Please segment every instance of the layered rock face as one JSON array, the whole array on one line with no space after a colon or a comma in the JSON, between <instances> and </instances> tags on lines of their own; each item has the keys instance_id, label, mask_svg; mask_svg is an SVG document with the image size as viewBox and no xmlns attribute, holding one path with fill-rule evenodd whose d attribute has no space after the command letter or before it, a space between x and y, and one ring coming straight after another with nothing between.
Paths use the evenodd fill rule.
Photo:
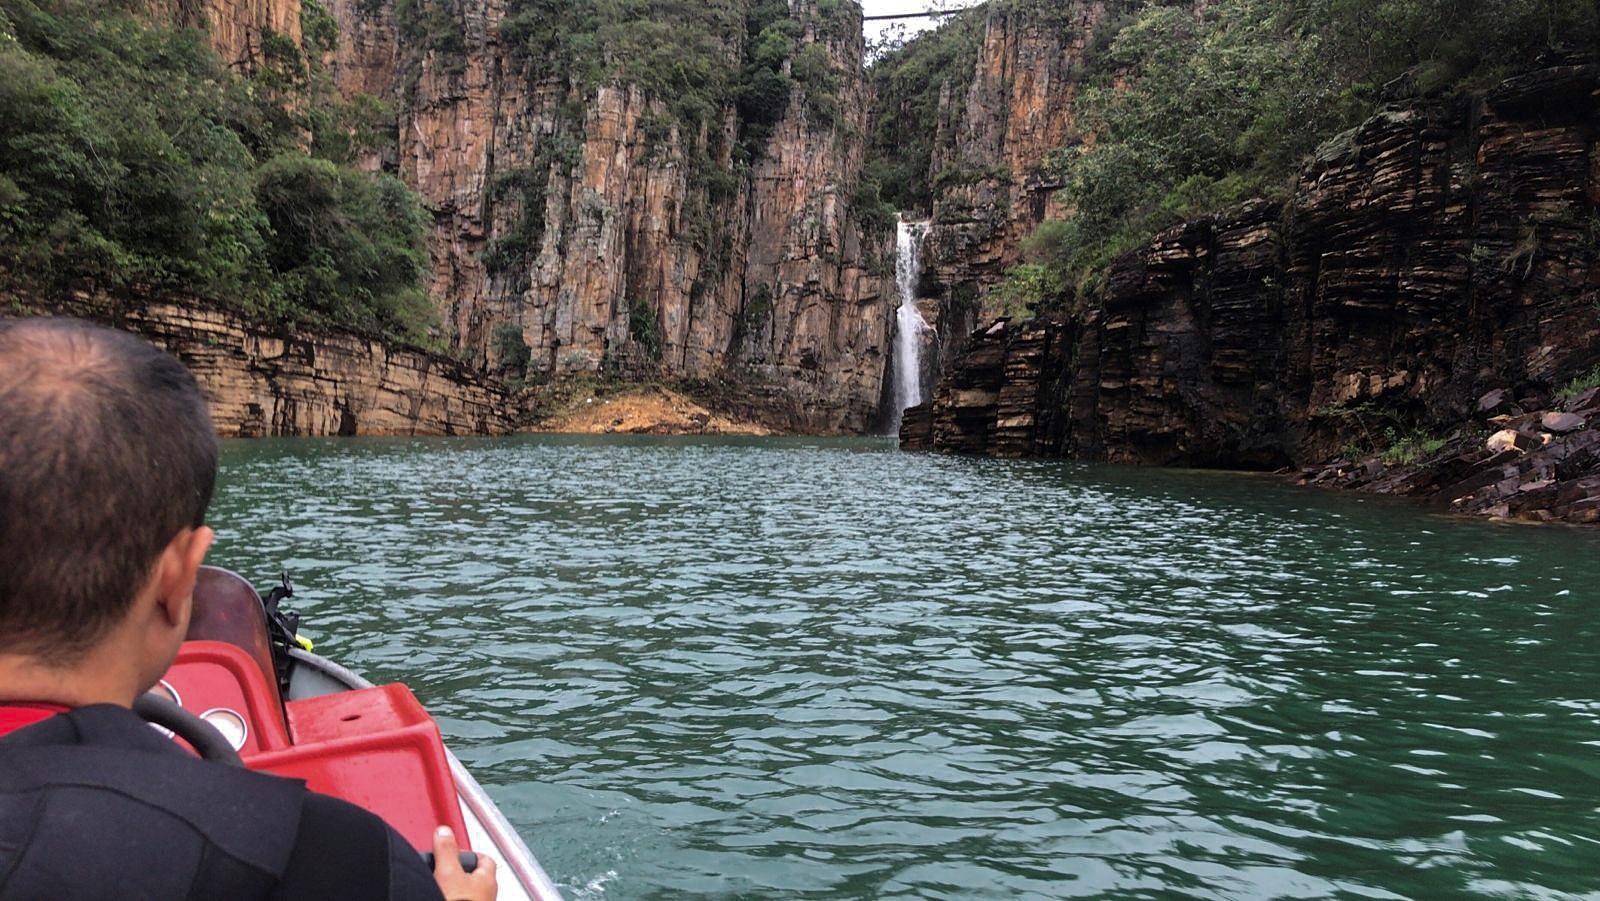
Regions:
<instances>
[{"instance_id":1,"label":"layered rock face","mask_svg":"<svg viewBox=\"0 0 1600 901\"><path fill-rule=\"evenodd\" d=\"M859 6L792 0L791 17L805 26L795 46L821 45L840 84L837 114L819 122L798 86L764 150L746 165L733 159L741 127L732 104L691 135L671 109L672 97L654 97L623 79L579 89L567 78L541 75L543 63L501 38L508 4L500 0L414 0L409 14L427 19L428 39L402 33L391 0L326 0L339 32L337 46L322 60L341 96L374 98L396 110L395 144L372 153L364 164L398 172L432 211L430 294L439 307L451 346L486 372L498 367L498 343L509 328L531 348L530 377L559 377L601 372L644 378L666 376L737 384L740 411L790 431L860 432L878 411L894 301L886 287L892 238L864 232L852 214L850 189L862 164L869 92L863 74ZM169 0L152 0L157 11L186 24L203 13L219 54L238 69L255 69L266 33L301 38L300 0L211 0L203 11ZM742 65L744 34L728 34L722 56L732 72ZM818 28L829 17L844 16L845 28Z\"/></svg>"},{"instance_id":2,"label":"layered rock face","mask_svg":"<svg viewBox=\"0 0 1600 901\"><path fill-rule=\"evenodd\" d=\"M1386 465L1381 458L1357 463L1343 461L1306 470L1300 477L1302 484L1325 485L1382 493L1430 497L1448 505L1449 511L1545 522L1600 523L1600 430L1589 426L1600 421L1600 388L1592 388L1562 400L1558 409L1521 411L1503 389L1488 393L1480 402L1481 424L1488 429L1498 429L1486 440L1469 428L1411 465Z\"/></svg>"},{"instance_id":3,"label":"layered rock face","mask_svg":"<svg viewBox=\"0 0 1600 901\"><path fill-rule=\"evenodd\" d=\"M205 307L192 299L141 300L77 293L43 302L17 301L38 312L68 313L138 333L180 358L196 377L208 401L218 434L227 437L367 435L495 435L511 433L516 426L503 388L448 358L409 349L397 349L351 334L273 330L250 324L231 314Z\"/></svg>"},{"instance_id":4,"label":"layered rock face","mask_svg":"<svg viewBox=\"0 0 1600 901\"><path fill-rule=\"evenodd\" d=\"M209 31L213 48L231 68L252 72L263 59L262 40L269 35L282 35L298 44L302 41L301 0L207 0L200 4L179 0L149 0L152 13L184 26L205 28Z\"/></svg>"},{"instance_id":5,"label":"layered rock face","mask_svg":"<svg viewBox=\"0 0 1600 901\"><path fill-rule=\"evenodd\" d=\"M1006 269L1020 260L1020 245L1047 218L1059 219L1068 213L1055 198L1060 185L1043 165L1049 156L1075 140L1078 80L1095 27L1108 13L1105 0L1069 0L1047 13L996 6L988 11L974 78L964 93L941 95L940 130L931 167L937 193L924 258L926 278L943 298L940 317L950 353L958 352L965 335L976 325L974 298L1003 278Z\"/></svg>"},{"instance_id":6,"label":"layered rock face","mask_svg":"<svg viewBox=\"0 0 1600 901\"><path fill-rule=\"evenodd\" d=\"M796 0L794 17L810 24L798 45L821 43L844 85L835 121L816 122L798 89L761 155L744 172L732 159L740 125L731 106L698 133L688 134L666 101L627 83L608 83L580 96L563 79L539 80L532 61L501 41L503 7L493 0L467 0L450 8L463 29L464 53L400 47L390 3L331 0L341 40L329 64L341 92L395 99L399 109L397 168L433 211L431 295L439 302L456 346L488 368L496 366L495 337L512 328L531 349L530 375L555 377L603 371L738 382L747 410L786 430L860 432L877 409L892 312L879 261L888 256L886 236L866 236L851 216L849 182L860 168L867 103L859 26L838 37L818 33L815 2ZM743 51L736 41L726 47L727 66L737 69Z\"/></svg>"},{"instance_id":7,"label":"layered rock face","mask_svg":"<svg viewBox=\"0 0 1600 901\"><path fill-rule=\"evenodd\" d=\"M1600 362L1600 66L1569 64L1510 79L1476 102L1408 104L1390 109L1329 146L1306 168L1288 205L1257 203L1173 228L1115 263L1100 304L1074 320L1004 325L978 334L907 442L976 452L1041 453L1150 464L1270 468L1330 459L1352 444L1375 448L1411 433L1440 435L1481 426L1476 404L1487 392L1503 388L1527 411L1546 406L1554 390ZM1040 365L1007 365L1015 354L1045 353Z\"/></svg>"},{"instance_id":8,"label":"layered rock face","mask_svg":"<svg viewBox=\"0 0 1600 901\"><path fill-rule=\"evenodd\" d=\"M863 39L859 27L852 27L848 35L825 40L831 55L849 75L840 98L841 113L832 125L819 129L805 103L794 101L753 171L734 361L752 389L751 413L764 407L781 412L785 419L820 431L862 433L877 412L885 376L896 299L893 287L893 236L867 234L852 215L849 186L864 163L869 94L862 70Z\"/></svg>"},{"instance_id":9,"label":"layered rock face","mask_svg":"<svg viewBox=\"0 0 1600 901\"><path fill-rule=\"evenodd\" d=\"M1039 319L1018 323L1000 319L967 337L964 348L941 379L929 401L904 413L899 438L904 449L1006 457L1038 456L1055 453L1062 416L1060 408L1071 353L1065 345L1072 331L1063 321Z\"/></svg>"}]
</instances>

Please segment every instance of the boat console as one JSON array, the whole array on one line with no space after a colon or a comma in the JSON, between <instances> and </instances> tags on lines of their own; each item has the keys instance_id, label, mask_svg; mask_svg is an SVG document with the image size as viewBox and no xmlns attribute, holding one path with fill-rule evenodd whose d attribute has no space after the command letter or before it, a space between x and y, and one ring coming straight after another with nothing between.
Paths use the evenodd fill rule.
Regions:
<instances>
[{"instance_id":1,"label":"boat console","mask_svg":"<svg viewBox=\"0 0 1600 901\"><path fill-rule=\"evenodd\" d=\"M469 840L447 754L436 723L406 686L399 683L286 700L281 697L262 601L248 582L224 570L207 567L197 584L194 616L189 636L156 691L218 730L239 753L246 768L304 780L310 789L347 800L378 814L420 850L430 849L435 827L450 825L465 849Z\"/></svg>"}]
</instances>

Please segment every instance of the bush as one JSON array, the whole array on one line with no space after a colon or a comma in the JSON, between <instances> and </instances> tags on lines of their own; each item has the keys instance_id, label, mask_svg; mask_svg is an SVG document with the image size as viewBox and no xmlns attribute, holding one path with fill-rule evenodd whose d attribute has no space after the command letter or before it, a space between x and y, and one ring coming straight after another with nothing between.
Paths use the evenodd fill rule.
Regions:
<instances>
[{"instance_id":1,"label":"bush","mask_svg":"<svg viewBox=\"0 0 1600 901\"><path fill-rule=\"evenodd\" d=\"M747 76L738 101L739 111L747 127L758 126L769 128L782 118L787 109L792 89L792 82L778 71L762 68L754 71Z\"/></svg>"},{"instance_id":2,"label":"bush","mask_svg":"<svg viewBox=\"0 0 1600 901\"><path fill-rule=\"evenodd\" d=\"M652 361L659 361L663 350L660 331L655 311L644 298L635 298L630 305L629 330L631 338L643 348Z\"/></svg>"},{"instance_id":3,"label":"bush","mask_svg":"<svg viewBox=\"0 0 1600 901\"><path fill-rule=\"evenodd\" d=\"M899 216L894 207L884 201L881 196L881 186L877 181L869 176L863 175L856 185L851 198L851 209L856 219L869 234L880 234L892 231L897 227Z\"/></svg>"},{"instance_id":4,"label":"bush","mask_svg":"<svg viewBox=\"0 0 1600 901\"><path fill-rule=\"evenodd\" d=\"M979 316L985 320L997 317L1025 318L1043 308L1057 305L1064 289L1059 271L1049 266L1038 263L1021 263L1007 270L1005 279L984 297Z\"/></svg>"},{"instance_id":5,"label":"bush","mask_svg":"<svg viewBox=\"0 0 1600 901\"><path fill-rule=\"evenodd\" d=\"M807 45L796 53L791 63L791 74L796 84L804 94L807 107L820 125L831 125L836 122L841 111L840 91L843 85L843 76L834 66L829 50L823 44L813 43Z\"/></svg>"},{"instance_id":6,"label":"bush","mask_svg":"<svg viewBox=\"0 0 1600 901\"><path fill-rule=\"evenodd\" d=\"M85 278L112 284L139 284L188 291L269 320L341 326L420 342L435 318L421 285L428 264L423 239L426 222L415 196L391 176L374 177L301 152L305 123L336 121L312 96L287 106L281 80L248 82L229 73L198 32L151 26L120 5L77 0L0 0L0 23L9 23L12 38L0 27L0 267L11 282L48 283ZM262 37L269 56L305 76L312 71L292 40L268 33ZM330 135L318 132L312 147L328 152ZM341 156L353 155L357 139L347 132Z\"/></svg>"},{"instance_id":7,"label":"bush","mask_svg":"<svg viewBox=\"0 0 1600 901\"><path fill-rule=\"evenodd\" d=\"M257 175L257 200L271 227L266 252L273 271L280 277L276 287L282 300L308 318L419 342L426 337L429 320L425 313L426 300L418 288L428 264L424 240L427 222L414 196L397 179L387 175L372 177L298 154L281 154L263 165Z\"/></svg>"},{"instance_id":8,"label":"bush","mask_svg":"<svg viewBox=\"0 0 1600 901\"><path fill-rule=\"evenodd\" d=\"M1600 364L1586 374L1573 379L1556 392L1556 398L1563 400L1572 398L1592 388L1600 387Z\"/></svg>"},{"instance_id":9,"label":"bush","mask_svg":"<svg viewBox=\"0 0 1600 901\"><path fill-rule=\"evenodd\" d=\"M531 358L531 349L523 337L522 330L513 323L499 323L492 328L490 336L490 350L499 371L503 376L514 380L525 378L527 365Z\"/></svg>"},{"instance_id":10,"label":"bush","mask_svg":"<svg viewBox=\"0 0 1600 901\"><path fill-rule=\"evenodd\" d=\"M1390 466L1409 466L1421 462L1441 450L1446 443L1445 439L1436 437L1420 430L1402 430L1392 427L1385 429L1384 434L1389 446L1379 456L1384 464Z\"/></svg>"}]
</instances>

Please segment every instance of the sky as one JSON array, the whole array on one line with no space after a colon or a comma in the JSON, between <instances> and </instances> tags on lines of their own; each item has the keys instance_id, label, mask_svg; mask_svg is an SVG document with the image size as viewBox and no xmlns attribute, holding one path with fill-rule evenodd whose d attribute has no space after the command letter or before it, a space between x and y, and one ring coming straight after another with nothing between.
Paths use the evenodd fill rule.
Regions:
<instances>
[{"instance_id":1,"label":"sky","mask_svg":"<svg viewBox=\"0 0 1600 901\"><path fill-rule=\"evenodd\" d=\"M968 7L977 5L979 0L945 0L941 3L934 0L861 0L864 15L887 15L911 12L919 12L936 8L947 9ZM894 22L865 22L865 33L869 46L881 39L888 28L903 28L907 38L919 31L934 27L940 20L932 18L902 20Z\"/></svg>"}]
</instances>

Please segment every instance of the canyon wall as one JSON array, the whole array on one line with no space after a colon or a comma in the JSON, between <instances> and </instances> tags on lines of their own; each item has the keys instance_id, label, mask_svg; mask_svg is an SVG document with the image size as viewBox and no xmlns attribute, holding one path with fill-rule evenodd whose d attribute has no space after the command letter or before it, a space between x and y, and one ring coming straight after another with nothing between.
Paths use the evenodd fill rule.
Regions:
<instances>
[{"instance_id":1,"label":"canyon wall","mask_svg":"<svg viewBox=\"0 0 1600 901\"><path fill-rule=\"evenodd\" d=\"M894 233L871 233L856 219L851 188L863 165L870 95L862 66L864 45L856 7L844 33L822 39L845 77L834 122L822 126L807 102L793 101L752 172L734 361L750 389L749 410L757 413L762 406L783 411L794 422L812 421L813 430L863 432L877 412L882 392L897 300L893 286Z\"/></svg>"},{"instance_id":2,"label":"canyon wall","mask_svg":"<svg viewBox=\"0 0 1600 901\"><path fill-rule=\"evenodd\" d=\"M269 35L282 35L300 44L302 40L301 0L207 0L197 3L192 0L147 0L151 13L163 20L187 27L206 29L210 33L212 46L225 63L236 71L254 71L263 59L263 38Z\"/></svg>"},{"instance_id":3,"label":"canyon wall","mask_svg":"<svg viewBox=\"0 0 1600 901\"><path fill-rule=\"evenodd\" d=\"M743 411L789 431L860 432L878 408L893 302L883 277L889 238L864 232L851 212L850 180L860 168L869 95L862 75L859 7L843 6L846 28L826 30L815 0L795 0L792 15L807 27L798 45L820 44L841 83L838 115L821 121L798 86L761 153L747 163L735 159L741 125L731 104L696 127L675 113L670 101L625 80L606 80L591 90L566 77L541 74L540 62L503 38L504 4L491 0L465 0L448 8L464 45L453 51L402 46L391 2L330 0L341 38L327 62L341 93L391 99L399 108L395 159L368 162L395 166L433 212L431 287L455 348L487 370L496 368L508 330L530 347L529 378L551 378L603 372L638 378L661 376L737 383ZM721 63L738 71L743 34L726 36Z\"/></svg>"},{"instance_id":4,"label":"canyon wall","mask_svg":"<svg viewBox=\"0 0 1600 901\"><path fill-rule=\"evenodd\" d=\"M370 435L501 435L516 428L503 387L448 358L414 349L396 348L349 333L273 329L256 325L193 298L139 299L102 293L71 292L46 298L11 298L11 313L70 314L138 333L180 358L196 377L208 401L217 432L223 437Z\"/></svg>"},{"instance_id":5,"label":"canyon wall","mask_svg":"<svg viewBox=\"0 0 1600 901\"><path fill-rule=\"evenodd\" d=\"M1331 459L1353 444L1373 447L1417 435L1477 434L1479 442L1508 419L1551 405L1555 391L1600 364L1600 65L1571 63L1510 79L1480 98L1399 103L1325 146L1303 171L1287 203L1258 202L1172 228L1115 262L1100 302L1079 316L1025 323L1003 322L976 334L964 360L951 367L930 409L908 420L907 444L982 453L1053 454L1144 464L1272 468ZM1499 389L1504 400L1479 411L1479 401Z\"/></svg>"},{"instance_id":6,"label":"canyon wall","mask_svg":"<svg viewBox=\"0 0 1600 901\"><path fill-rule=\"evenodd\" d=\"M1019 260L1019 246L1046 218L1061 218L1066 212L1055 198L1060 186L1044 165L1050 155L1080 139L1075 113L1080 78L1095 29L1108 12L1105 0L1069 0L1048 13L996 4L988 9L974 77L963 94L941 97L940 128L930 169L936 192L925 263L942 285L987 288L1003 276L1005 268Z\"/></svg>"},{"instance_id":7,"label":"canyon wall","mask_svg":"<svg viewBox=\"0 0 1600 901\"><path fill-rule=\"evenodd\" d=\"M870 90L865 79L859 5L831 0L790 0L794 60L814 45L825 52L821 88L795 76L783 114L753 150L735 97L696 117L682 115L678 97L653 92L618 70L609 47L596 48L606 72L579 75L528 46L527 28L566 28L577 7L497 0L324 0L338 36L318 61L340 99L387 112L391 134L363 155L363 166L396 172L419 194L432 217L428 292L440 312L447 344L480 371L539 380L601 374L631 379L674 378L713 383L739 412L792 432L861 432L878 411L892 320L892 236L860 225L852 192L864 155ZM301 42L301 0L209 0L203 9L171 0L153 0L156 10L185 25L204 16L216 50L239 71L256 70L264 37L277 33ZM735 3L727 33L706 34L717 67L738 74L746 62L745 20L755 4ZM509 374L502 365L523 343L530 350L527 368ZM626 26L650 41L652 21Z\"/></svg>"},{"instance_id":8,"label":"canyon wall","mask_svg":"<svg viewBox=\"0 0 1600 901\"><path fill-rule=\"evenodd\" d=\"M935 369L941 368L959 353L969 332L978 325L980 297L1003 279L1008 268L1021 261L1023 243L1046 219L1061 219L1070 213L1057 197L1060 183L1047 164L1051 155L1089 139L1077 119L1077 98L1091 59L1097 27L1125 5L1115 0L1069 0L1050 7L992 3L980 13L984 17L971 71L947 72L939 94L933 148L926 177L932 191L931 220L923 252L922 296L940 334ZM954 31L946 40L963 40Z\"/></svg>"}]
</instances>

